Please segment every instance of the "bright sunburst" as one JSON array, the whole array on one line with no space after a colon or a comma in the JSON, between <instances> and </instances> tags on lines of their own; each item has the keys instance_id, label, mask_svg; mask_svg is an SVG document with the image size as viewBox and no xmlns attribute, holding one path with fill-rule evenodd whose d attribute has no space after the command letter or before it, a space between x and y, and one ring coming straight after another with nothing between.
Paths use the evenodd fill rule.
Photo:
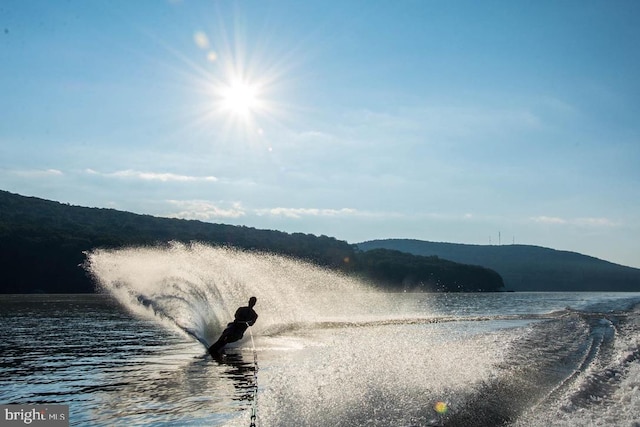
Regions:
<instances>
[{"instance_id":1,"label":"bright sunburst","mask_svg":"<svg viewBox=\"0 0 640 427\"><path fill-rule=\"evenodd\" d=\"M228 85L224 85L218 90L221 98L221 105L222 109L231 114L240 116L246 118L251 114L256 112L261 108L260 91L259 86L240 80L235 80Z\"/></svg>"},{"instance_id":2,"label":"bright sunburst","mask_svg":"<svg viewBox=\"0 0 640 427\"><path fill-rule=\"evenodd\" d=\"M248 31L241 18L237 17L229 22L219 19L215 31L209 32L199 29L193 33L193 43L202 51L200 56L192 58L179 51L173 51L192 71L185 73L197 96L192 113L193 118L189 126L205 134L215 135L215 141L256 142L271 148L268 142L269 130L281 128L284 120L288 120L291 108L286 99L288 75L294 65L291 60L292 53L276 44L263 41L269 39L269 34L254 34L251 38L247 36ZM263 46L271 46L268 50Z\"/></svg>"}]
</instances>

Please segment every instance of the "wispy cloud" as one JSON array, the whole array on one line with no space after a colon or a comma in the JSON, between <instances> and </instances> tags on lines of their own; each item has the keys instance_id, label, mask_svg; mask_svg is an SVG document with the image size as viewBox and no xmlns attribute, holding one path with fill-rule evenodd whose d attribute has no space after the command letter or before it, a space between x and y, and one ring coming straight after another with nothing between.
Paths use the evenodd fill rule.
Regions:
<instances>
[{"instance_id":1,"label":"wispy cloud","mask_svg":"<svg viewBox=\"0 0 640 427\"><path fill-rule=\"evenodd\" d=\"M32 170L18 170L10 172L22 177L32 178L53 177L59 176L63 176L64 174L63 172L57 169L36 169Z\"/></svg>"},{"instance_id":2,"label":"wispy cloud","mask_svg":"<svg viewBox=\"0 0 640 427\"><path fill-rule=\"evenodd\" d=\"M85 169L86 174L96 175L109 178L134 179L148 181L173 182L191 182L200 181L217 182L218 178L214 176L198 176L182 175L171 173L147 172L132 170L130 169L107 173L99 172L92 169Z\"/></svg>"},{"instance_id":3,"label":"wispy cloud","mask_svg":"<svg viewBox=\"0 0 640 427\"><path fill-rule=\"evenodd\" d=\"M530 220L535 223L548 224L555 224L559 225L566 224L568 220L562 219L564 218L545 216L539 216L535 217L531 217Z\"/></svg>"},{"instance_id":4,"label":"wispy cloud","mask_svg":"<svg viewBox=\"0 0 640 427\"><path fill-rule=\"evenodd\" d=\"M168 203L176 207L179 210L166 216L172 218L191 219L195 219L204 221L218 219L238 218L246 215L246 211L242 207L240 203L236 202L232 203L230 207L222 207L209 201L199 200L189 200L185 201L175 200L167 200Z\"/></svg>"},{"instance_id":5,"label":"wispy cloud","mask_svg":"<svg viewBox=\"0 0 640 427\"><path fill-rule=\"evenodd\" d=\"M367 215L367 213L348 208L336 209L302 208L286 208L282 207L270 208L245 209L240 202L226 202L224 201L214 202L203 200L166 200L169 204L177 208L177 211L168 214L166 217L188 219L209 220L225 218L237 218L249 215L279 217L284 217L292 219L300 219L304 217L333 217L346 216Z\"/></svg>"},{"instance_id":6,"label":"wispy cloud","mask_svg":"<svg viewBox=\"0 0 640 427\"><path fill-rule=\"evenodd\" d=\"M607 218L566 218L547 216L538 216L536 217L531 217L530 220L535 223L551 225L566 225L586 227L613 227L618 225L618 223Z\"/></svg>"},{"instance_id":7,"label":"wispy cloud","mask_svg":"<svg viewBox=\"0 0 640 427\"><path fill-rule=\"evenodd\" d=\"M229 212L228 217L233 217L254 215L261 217L279 217L291 219L318 218L358 218L381 219L414 219L427 218L437 220L474 220L478 218L474 215L469 213L461 214L446 214L430 212L418 212L408 213L393 211L388 211L364 210L346 207L344 208L322 208L278 207L249 209L243 208L239 202L234 202L231 204L232 208L220 208L220 205L229 205L229 202L220 202L216 204L206 201L176 201L172 200L171 203L177 205L189 206L189 212L206 212L210 211ZM183 217L183 214L173 214L173 216L178 216ZM239 214L229 214L236 211Z\"/></svg>"},{"instance_id":8,"label":"wispy cloud","mask_svg":"<svg viewBox=\"0 0 640 427\"><path fill-rule=\"evenodd\" d=\"M440 135L452 135L456 136L465 135L505 133L517 129L539 129L542 125L542 121L535 113L525 108L512 109L508 108L477 106L470 106L451 107L441 106L424 106L412 108L403 108L396 112L383 112L367 110L352 111L345 116L353 125L372 126L378 129L390 129L396 131L420 131Z\"/></svg>"},{"instance_id":9,"label":"wispy cloud","mask_svg":"<svg viewBox=\"0 0 640 427\"><path fill-rule=\"evenodd\" d=\"M618 223L607 218L578 218L574 220L575 225L590 227L611 227L618 226Z\"/></svg>"},{"instance_id":10,"label":"wispy cloud","mask_svg":"<svg viewBox=\"0 0 640 427\"><path fill-rule=\"evenodd\" d=\"M354 216L359 214L359 211L350 208L334 209L304 208L293 208L275 207L277 208L259 209L255 210L255 213L259 216L279 216L297 219L311 216L318 217Z\"/></svg>"}]
</instances>

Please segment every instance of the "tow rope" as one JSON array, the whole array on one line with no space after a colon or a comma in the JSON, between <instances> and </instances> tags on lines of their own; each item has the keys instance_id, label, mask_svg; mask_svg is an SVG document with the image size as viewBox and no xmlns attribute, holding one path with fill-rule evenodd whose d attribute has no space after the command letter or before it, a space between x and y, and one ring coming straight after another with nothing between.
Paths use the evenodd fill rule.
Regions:
<instances>
[{"instance_id":1,"label":"tow rope","mask_svg":"<svg viewBox=\"0 0 640 427\"><path fill-rule=\"evenodd\" d=\"M258 386L258 367L257 352L255 346L253 335L250 326L249 329L254 359L254 383L253 398L251 412L250 423L250 427L256 427L257 415L257 408Z\"/></svg>"}]
</instances>

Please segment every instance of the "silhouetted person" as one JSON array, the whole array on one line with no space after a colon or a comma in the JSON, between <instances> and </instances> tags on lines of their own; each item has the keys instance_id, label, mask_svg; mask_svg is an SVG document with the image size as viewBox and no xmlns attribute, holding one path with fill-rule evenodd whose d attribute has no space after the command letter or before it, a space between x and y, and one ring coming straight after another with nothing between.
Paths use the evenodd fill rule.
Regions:
<instances>
[{"instance_id":1,"label":"silhouetted person","mask_svg":"<svg viewBox=\"0 0 640 427\"><path fill-rule=\"evenodd\" d=\"M259 315L253 309L257 301L257 297L251 297L248 302L248 306L239 307L235 313L233 322L229 323L216 343L209 347L208 351L213 357L217 357L219 352L226 344L240 340L248 327L254 325Z\"/></svg>"}]
</instances>

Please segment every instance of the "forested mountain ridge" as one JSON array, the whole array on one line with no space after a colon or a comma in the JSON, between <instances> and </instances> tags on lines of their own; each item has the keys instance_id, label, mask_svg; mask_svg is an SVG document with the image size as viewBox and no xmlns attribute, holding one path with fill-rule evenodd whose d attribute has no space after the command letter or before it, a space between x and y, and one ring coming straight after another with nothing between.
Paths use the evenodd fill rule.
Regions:
<instances>
[{"instance_id":1,"label":"forested mountain ridge","mask_svg":"<svg viewBox=\"0 0 640 427\"><path fill-rule=\"evenodd\" d=\"M627 291L636 292L640 291L640 269L619 265L577 253L527 245L471 245L435 242L407 239L387 239L357 243L359 250L366 251L384 248L424 256L435 256L461 263L479 265L496 271L502 276L507 290L526 291Z\"/></svg>"},{"instance_id":2,"label":"forested mountain ridge","mask_svg":"<svg viewBox=\"0 0 640 427\"><path fill-rule=\"evenodd\" d=\"M105 248L165 244L170 241L190 242L197 241L215 245L227 245L246 250L255 250L280 254L302 259L369 280L377 286L392 290L495 291L503 287L502 278L494 272L484 268L463 265L430 257L413 256L389 250L361 252L348 243L326 236L255 229L251 227L206 223L200 221L163 218L108 209L73 206L57 202L0 191L0 293L61 292L93 292L93 284L79 265L85 260L84 251L99 247Z\"/></svg>"}]
</instances>

